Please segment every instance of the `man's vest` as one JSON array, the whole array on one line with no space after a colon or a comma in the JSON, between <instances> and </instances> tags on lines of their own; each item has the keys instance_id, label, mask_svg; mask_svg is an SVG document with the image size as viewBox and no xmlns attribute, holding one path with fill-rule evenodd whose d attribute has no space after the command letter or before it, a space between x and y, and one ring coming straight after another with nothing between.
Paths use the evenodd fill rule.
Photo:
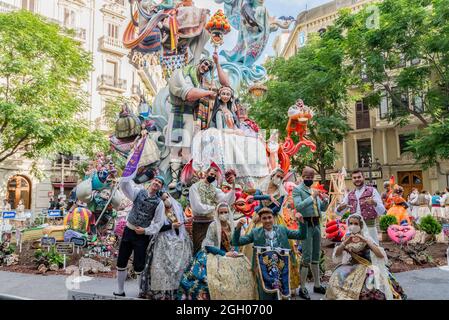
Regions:
<instances>
[{"instance_id":1,"label":"man's vest","mask_svg":"<svg viewBox=\"0 0 449 320\"><path fill-rule=\"evenodd\" d=\"M360 205L361 214L365 221L372 220L377 218L377 213L374 205L368 204L364 201L373 196L373 187L366 186L364 191L360 197L359 201ZM348 205L350 206L351 214L355 214L357 209L357 198L355 194L355 190L354 190L348 194Z\"/></svg>"},{"instance_id":2,"label":"man's vest","mask_svg":"<svg viewBox=\"0 0 449 320\"><path fill-rule=\"evenodd\" d=\"M133 225L133 226L145 228L149 227L154 217L156 209L160 202L160 198L156 196L150 196L147 190L141 189L134 200L134 204L128 216L127 222Z\"/></svg>"}]
</instances>

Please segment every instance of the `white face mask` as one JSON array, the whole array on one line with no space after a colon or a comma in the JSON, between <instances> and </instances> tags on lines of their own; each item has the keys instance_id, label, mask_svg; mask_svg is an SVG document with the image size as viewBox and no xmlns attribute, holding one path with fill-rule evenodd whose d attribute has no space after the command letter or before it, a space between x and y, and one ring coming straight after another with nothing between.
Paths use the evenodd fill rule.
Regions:
<instances>
[{"instance_id":1,"label":"white face mask","mask_svg":"<svg viewBox=\"0 0 449 320\"><path fill-rule=\"evenodd\" d=\"M229 214L227 213L225 214L220 214L219 217L220 221L228 221L229 219Z\"/></svg>"},{"instance_id":2,"label":"white face mask","mask_svg":"<svg viewBox=\"0 0 449 320\"><path fill-rule=\"evenodd\" d=\"M171 203L169 199L165 199L167 200L164 200L164 204L166 208L170 208L171 207Z\"/></svg>"},{"instance_id":3,"label":"white face mask","mask_svg":"<svg viewBox=\"0 0 449 320\"><path fill-rule=\"evenodd\" d=\"M361 229L360 230L360 226L356 225L350 225L348 228L349 232L353 234L359 233Z\"/></svg>"}]
</instances>

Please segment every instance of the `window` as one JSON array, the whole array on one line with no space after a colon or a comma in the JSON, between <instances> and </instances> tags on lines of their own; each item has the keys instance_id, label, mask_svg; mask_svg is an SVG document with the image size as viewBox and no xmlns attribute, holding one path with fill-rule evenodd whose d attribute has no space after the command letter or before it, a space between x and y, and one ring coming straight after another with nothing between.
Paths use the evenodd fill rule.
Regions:
<instances>
[{"instance_id":1,"label":"window","mask_svg":"<svg viewBox=\"0 0 449 320\"><path fill-rule=\"evenodd\" d=\"M400 155L408 151L406 150L408 141L412 140L413 138L413 134L409 134L411 133L407 134L400 134L399 137L399 143Z\"/></svg>"},{"instance_id":2,"label":"window","mask_svg":"<svg viewBox=\"0 0 449 320\"><path fill-rule=\"evenodd\" d=\"M105 74L108 76L114 78L112 79L117 79L118 77L118 66L116 62L111 61L107 60L109 61L106 61L106 70Z\"/></svg>"},{"instance_id":3,"label":"window","mask_svg":"<svg viewBox=\"0 0 449 320\"><path fill-rule=\"evenodd\" d=\"M12 204L12 209L16 209L21 199L26 209L30 209L31 201L31 185L30 181L26 178L22 176L13 176L8 182L8 202Z\"/></svg>"},{"instance_id":4,"label":"window","mask_svg":"<svg viewBox=\"0 0 449 320\"><path fill-rule=\"evenodd\" d=\"M108 23L108 36L114 38L118 39L118 26L114 24L110 23Z\"/></svg>"},{"instance_id":5,"label":"window","mask_svg":"<svg viewBox=\"0 0 449 320\"><path fill-rule=\"evenodd\" d=\"M399 115L403 115L408 112L407 111L409 107L409 100L408 93L404 92L397 88L393 88L393 93L394 97L391 97L392 106L392 110L393 114L397 116Z\"/></svg>"},{"instance_id":6,"label":"window","mask_svg":"<svg viewBox=\"0 0 449 320\"><path fill-rule=\"evenodd\" d=\"M381 96L379 110L380 119L384 119L388 117L389 108L388 97L384 91L384 94Z\"/></svg>"},{"instance_id":7,"label":"window","mask_svg":"<svg viewBox=\"0 0 449 320\"><path fill-rule=\"evenodd\" d=\"M370 160L371 154L371 139L364 139L362 140L357 140L358 164L359 163L360 168L364 167L368 167L368 164Z\"/></svg>"},{"instance_id":8,"label":"window","mask_svg":"<svg viewBox=\"0 0 449 320\"><path fill-rule=\"evenodd\" d=\"M35 12L35 0L22 0L22 9L28 10L32 12Z\"/></svg>"},{"instance_id":9,"label":"window","mask_svg":"<svg viewBox=\"0 0 449 320\"><path fill-rule=\"evenodd\" d=\"M301 31L299 35L299 47L304 47L306 43L307 39L306 40L306 35L304 31Z\"/></svg>"},{"instance_id":10,"label":"window","mask_svg":"<svg viewBox=\"0 0 449 320\"><path fill-rule=\"evenodd\" d=\"M369 109L363 101L357 101L356 104L356 129L363 129L370 128L370 116Z\"/></svg>"},{"instance_id":11,"label":"window","mask_svg":"<svg viewBox=\"0 0 449 320\"><path fill-rule=\"evenodd\" d=\"M412 102L413 106L413 109L415 112L422 113L424 112L424 105L423 100L424 100L422 95L415 95Z\"/></svg>"},{"instance_id":12,"label":"window","mask_svg":"<svg viewBox=\"0 0 449 320\"><path fill-rule=\"evenodd\" d=\"M63 22L64 26L74 28L75 26L75 11L71 10L67 8L64 8L64 18Z\"/></svg>"}]
</instances>

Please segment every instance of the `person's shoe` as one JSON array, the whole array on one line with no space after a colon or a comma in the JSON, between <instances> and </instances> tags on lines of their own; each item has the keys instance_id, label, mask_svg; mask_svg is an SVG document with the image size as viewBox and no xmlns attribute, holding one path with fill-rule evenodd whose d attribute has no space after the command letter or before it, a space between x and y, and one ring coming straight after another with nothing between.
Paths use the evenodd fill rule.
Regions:
<instances>
[{"instance_id":1,"label":"person's shoe","mask_svg":"<svg viewBox=\"0 0 449 320\"><path fill-rule=\"evenodd\" d=\"M313 290L314 293L323 294L327 293L326 292L326 288L325 287L321 285L320 287L314 287Z\"/></svg>"},{"instance_id":2,"label":"person's shoe","mask_svg":"<svg viewBox=\"0 0 449 320\"><path fill-rule=\"evenodd\" d=\"M306 300L310 300L311 299L308 293L307 289L303 288L305 289L298 289L297 295L301 298Z\"/></svg>"},{"instance_id":3,"label":"person's shoe","mask_svg":"<svg viewBox=\"0 0 449 320\"><path fill-rule=\"evenodd\" d=\"M113 295L116 296L122 297L126 297L125 292L124 292L120 294L119 293L113 292Z\"/></svg>"}]
</instances>

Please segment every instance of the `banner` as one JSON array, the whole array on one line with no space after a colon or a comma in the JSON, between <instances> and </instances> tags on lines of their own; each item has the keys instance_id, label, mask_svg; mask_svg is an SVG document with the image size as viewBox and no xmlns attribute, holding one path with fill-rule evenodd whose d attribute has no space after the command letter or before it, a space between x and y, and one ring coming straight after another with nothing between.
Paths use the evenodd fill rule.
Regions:
<instances>
[{"instance_id":1,"label":"banner","mask_svg":"<svg viewBox=\"0 0 449 320\"><path fill-rule=\"evenodd\" d=\"M263 290L268 293L276 293L280 299L283 298L288 298L290 295L290 286L289 263L289 256L288 251L285 253L281 253L273 250L261 252L259 249L257 253L258 270L259 276Z\"/></svg>"},{"instance_id":2,"label":"banner","mask_svg":"<svg viewBox=\"0 0 449 320\"><path fill-rule=\"evenodd\" d=\"M123 181L129 181L133 179L136 175L139 164L144 148L147 137L146 135L139 143L137 147L135 148L128 161L123 172L122 177Z\"/></svg>"}]
</instances>

